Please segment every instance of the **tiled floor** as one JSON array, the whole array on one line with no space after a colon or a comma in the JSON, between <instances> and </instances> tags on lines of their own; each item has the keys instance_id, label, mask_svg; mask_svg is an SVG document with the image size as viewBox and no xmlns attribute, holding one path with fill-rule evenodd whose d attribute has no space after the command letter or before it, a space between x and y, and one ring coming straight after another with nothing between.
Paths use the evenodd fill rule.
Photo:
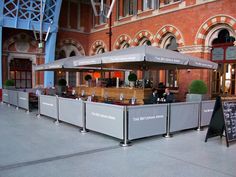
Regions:
<instances>
[{"instance_id":1,"label":"tiled floor","mask_svg":"<svg viewBox=\"0 0 236 177\"><path fill-rule=\"evenodd\" d=\"M107 136L92 132L85 134L80 134L78 128L64 124L58 126L53 123L53 119L42 117L40 119L36 118L35 113L26 114L23 110L16 110L13 106L9 107L5 104L0 104L0 177L236 177L236 144L232 144L229 148L226 147L225 140L218 137L209 139L207 143L204 142L206 131L199 132L194 130L182 132L174 135L172 138L166 139L159 136L146 139L138 140L133 142L133 146L127 148L123 148L118 145L120 141Z\"/></svg>"}]
</instances>

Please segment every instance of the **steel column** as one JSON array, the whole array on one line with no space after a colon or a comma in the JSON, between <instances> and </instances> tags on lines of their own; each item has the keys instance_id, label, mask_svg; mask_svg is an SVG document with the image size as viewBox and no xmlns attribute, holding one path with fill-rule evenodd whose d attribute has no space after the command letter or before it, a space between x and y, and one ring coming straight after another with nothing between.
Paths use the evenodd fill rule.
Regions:
<instances>
[{"instance_id":1,"label":"steel column","mask_svg":"<svg viewBox=\"0 0 236 177\"><path fill-rule=\"evenodd\" d=\"M3 86L2 81L2 42L3 44L2 38L2 34L3 26L2 28L3 24L3 10L4 2L1 0L0 3L0 89L2 89L2 84Z\"/></svg>"},{"instance_id":2,"label":"steel column","mask_svg":"<svg viewBox=\"0 0 236 177\"><path fill-rule=\"evenodd\" d=\"M49 37L47 41L46 40L45 54L46 52L45 59L45 63L49 63L54 61L55 59L55 53L56 41L57 33L52 33L48 35L50 36ZM44 87L50 87L54 86L54 72L52 71L47 71L45 72L44 73Z\"/></svg>"},{"instance_id":3,"label":"steel column","mask_svg":"<svg viewBox=\"0 0 236 177\"><path fill-rule=\"evenodd\" d=\"M0 89L2 89L2 29L3 29L1 25L0 27Z\"/></svg>"}]
</instances>

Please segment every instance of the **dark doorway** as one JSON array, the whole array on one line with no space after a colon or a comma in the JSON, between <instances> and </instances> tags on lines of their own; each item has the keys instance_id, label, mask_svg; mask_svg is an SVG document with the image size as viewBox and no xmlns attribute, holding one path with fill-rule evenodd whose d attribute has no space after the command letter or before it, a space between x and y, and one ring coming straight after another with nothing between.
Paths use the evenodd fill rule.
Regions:
<instances>
[{"instance_id":1,"label":"dark doorway","mask_svg":"<svg viewBox=\"0 0 236 177\"><path fill-rule=\"evenodd\" d=\"M31 61L28 59L22 59L16 58L10 61L10 79L14 80L15 86L17 88L32 88L32 61Z\"/></svg>"}]
</instances>

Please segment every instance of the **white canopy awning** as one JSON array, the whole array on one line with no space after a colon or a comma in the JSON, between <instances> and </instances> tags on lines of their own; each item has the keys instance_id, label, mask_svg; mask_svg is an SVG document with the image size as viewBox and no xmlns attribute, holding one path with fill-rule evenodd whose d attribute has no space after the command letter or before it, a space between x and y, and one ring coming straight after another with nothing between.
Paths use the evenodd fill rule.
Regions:
<instances>
[{"instance_id":1,"label":"white canopy awning","mask_svg":"<svg viewBox=\"0 0 236 177\"><path fill-rule=\"evenodd\" d=\"M45 64L43 64L35 66L35 71L55 71L57 70L64 71L62 70L67 71L86 72L91 72L99 70L110 71L127 71L127 70L115 68L102 68L101 66L97 67L89 66L86 67L82 66L75 66L73 65L73 61L83 60L83 58L88 58L86 57L81 58L81 56L72 56L74 57L70 57L62 59L56 60L53 62Z\"/></svg>"},{"instance_id":2,"label":"white canopy awning","mask_svg":"<svg viewBox=\"0 0 236 177\"><path fill-rule=\"evenodd\" d=\"M177 52L165 49L157 48L158 47L149 46L143 45L145 46L141 46L124 49L113 51L92 56L86 57L81 58L73 61L73 67L82 66L101 66L107 68L132 69L189 69L200 68L213 69L217 69L218 64L213 62L195 57Z\"/></svg>"},{"instance_id":3,"label":"white canopy awning","mask_svg":"<svg viewBox=\"0 0 236 177\"><path fill-rule=\"evenodd\" d=\"M74 66L73 65L72 61L77 60L82 57L80 56L75 56L71 57L62 59L56 60L50 63L44 64L39 65L35 66L35 70L38 71L48 71L63 70L63 69L68 70L75 70L79 68Z\"/></svg>"}]
</instances>

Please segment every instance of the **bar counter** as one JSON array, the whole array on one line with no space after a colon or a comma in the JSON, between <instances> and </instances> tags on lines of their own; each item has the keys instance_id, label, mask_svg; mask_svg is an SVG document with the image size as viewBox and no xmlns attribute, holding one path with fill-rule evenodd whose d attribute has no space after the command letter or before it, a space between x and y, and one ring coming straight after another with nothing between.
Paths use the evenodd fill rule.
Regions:
<instances>
[{"instance_id":1,"label":"bar counter","mask_svg":"<svg viewBox=\"0 0 236 177\"><path fill-rule=\"evenodd\" d=\"M143 89L141 88L137 88L125 87L127 88L119 87L121 88L111 87L108 88L104 87L91 87L81 86L76 88L76 92L80 95L84 90L84 94L87 95L93 95L93 94L98 97L102 97L103 98L107 96L107 97L115 100L119 100L120 96L120 94L123 94L124 100L128 101L129 100L133 97L137 98L136 99L136 103L139 104L144 104L144 100L149 98L149 97L152 92L151 88L147 88Z\"/></svg>"}]
</instances>

